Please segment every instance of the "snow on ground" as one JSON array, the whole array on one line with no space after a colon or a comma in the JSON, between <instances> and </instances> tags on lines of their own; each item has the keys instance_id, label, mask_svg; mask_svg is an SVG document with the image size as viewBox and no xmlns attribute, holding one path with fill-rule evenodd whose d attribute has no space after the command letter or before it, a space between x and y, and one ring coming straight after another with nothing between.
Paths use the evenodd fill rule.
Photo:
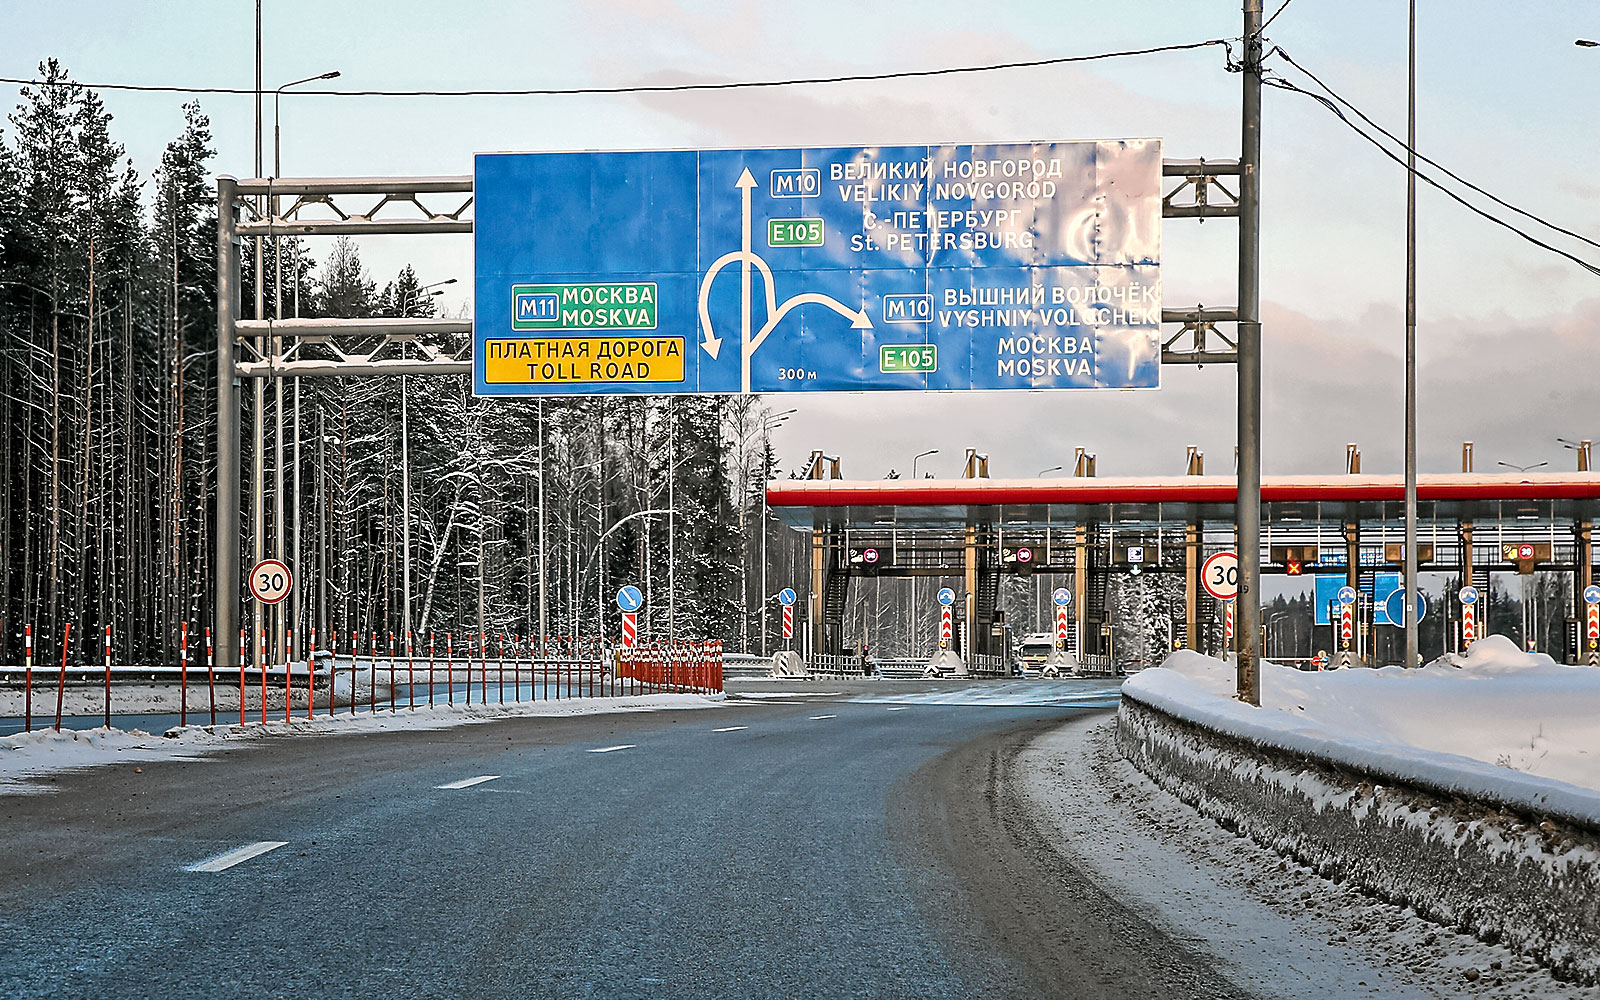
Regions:
<instances>
[{"instance_id":1,"label":"snow on ground","mask_svg":"<svg viewBox=\"0 0 1600 1000\"><path fill-rule=\"evenodd\" d=\"M1113 681L1045 680L1026 680L1022 681L974 683L928 691L892 692L858 695L847 700L867 704L986 706L992 707L1047 706L1053 707L1098 708L1114 707L1117 702L1117 685Z\"/></svg>"},{"instance_id":2,"label":"snow on ground","mask_svg":"<svg viewBox=\"0 0 1600 1000\"><path fill-rule=\"evenodd\" d=\"M1505 637L1490 636L1474 644L1467 655L1438 660L1421 669L1392 668L1305 672L1268 662L1262 663L1262 706L1259 710L1234 700L1234 665L1190 651L1176 651L1159 667L1127 680L1122 690L1147 704L1217 729L1288 750L1317 755L1462 794L1488 798L1600 821L1600 669L1559 665L1546 655L1522 653Z\"/></svg>"},{"instance_id":3,"label":"snow on ground","mask_svg":"<svg viewBox=\"0 0 1600 1000\"><path fill-rule=\"evenodd\" d=\"M1216 955L1221 973L1252 993L1288 1000L1382 997L1391 1000L1575 1000L1596 995L1593 988L1558 982L1533 960L1428 921L1412 911L1369 897L1349 882L1333 883L1306 867L1223 828L1154 784L1117 751L1112 720L1075 719L1033 741L1019 755L1024 800L1056 847L1099 873L1096 882L1175 937Z\"/></svg>"},{"instance_id":4,"label":"snow on ground","mask_svg":"<svg viewBox=\"0 0 1600 1000\"><path fill-rule=\"evenodd\" d=\"M324 735L434 729L514 717L546 717L718 707L725 702L722 695L655 694L607 698L583 698L503 704L442 706L353 715L319 715L314 718L241 725L191 726L160 736L138 730L128 731L103 728L59 731L47 729L0 739L0 795L46 791L25 781L31 776L116 763L192 759L195 755L249 746L262 737Z\"/></svg>"}]
</instances>

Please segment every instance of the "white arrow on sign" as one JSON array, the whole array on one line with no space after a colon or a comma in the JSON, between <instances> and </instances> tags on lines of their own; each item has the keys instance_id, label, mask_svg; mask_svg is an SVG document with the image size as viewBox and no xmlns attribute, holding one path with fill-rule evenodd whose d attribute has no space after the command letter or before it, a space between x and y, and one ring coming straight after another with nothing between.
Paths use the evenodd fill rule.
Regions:
<instances>
[{"instance_id":1,"label":"white arrow on sign","mask_svg":"<svg viewBox=\"0 0 1600 1000\"><path fill-rule=\"evenodd\" d=\"M804 304L823 305L851 320L851 329L866 330L873 328L865 308L853 308L827 295L813 292L800 293L778 304L772 271L767 263L752 250L752 218L751 191L757 182L746 167L735 184L741 191L742 228L740 250L724 254L713 263L702 280L698 297L698 309L703 338L701 346L715 361L723 339L715 335L709 311L709 293L714 278L722 268L736 261L741 262L741 384L743 393L751 392L750 362L755 352L788 312ZM763 279L767 319L752 337L752 268L759 271Z\"/></svg>"}]
</instances>

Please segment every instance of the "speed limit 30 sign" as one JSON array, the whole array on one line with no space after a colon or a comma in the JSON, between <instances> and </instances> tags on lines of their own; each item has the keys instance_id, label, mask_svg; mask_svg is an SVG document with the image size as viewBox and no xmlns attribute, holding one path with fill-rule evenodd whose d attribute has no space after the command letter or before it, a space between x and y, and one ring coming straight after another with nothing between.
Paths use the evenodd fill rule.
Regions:
<instances>
[{"instance_id":1,"label":"speed limit 30 sign","mask_svg":"<svg viewBox=\"0 0 1600 1000\"><path fill-rule=\"evenodd\" d=\"M1236 598L1238 589L1238 555L1230 550L1214 554L1205 561L1202 567L1202 583L1209 595L1220 601L1231 601Z\"/></svg>"},{"instance_id":2,"label":"speed limit 30 sign","mask_svg":"<svg viewBox=\"0 0 1600 1000\"><path fill-rule=\"evenodd\" d=\"M266 604L276 604L285 599L292 590L293 580L291 571L285 563L275 559L267 559L256 564L251 570L249 576L249 588L252 595L259 601Z\"/></svg>"}]
</instances>

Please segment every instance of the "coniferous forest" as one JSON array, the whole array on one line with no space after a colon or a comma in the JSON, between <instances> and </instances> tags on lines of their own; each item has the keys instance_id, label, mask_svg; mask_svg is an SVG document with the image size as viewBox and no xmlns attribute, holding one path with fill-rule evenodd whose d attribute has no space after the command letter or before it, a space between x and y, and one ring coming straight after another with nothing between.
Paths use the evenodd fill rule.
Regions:
<instances>
[{"instance_id":1,"label":"coniferous forest","mask_svg":"<svg viewBox=\"0 0 1600 1000\"><path fill-rule=\"evenodd\" d=\"M262 551L290 562L298 579L285 618L298 629L384 635L406 629L403 508L409 506L411 630L536 634L542 605L548 634L591 634L617 631L615 592L620 583L639 583L649 596L639 624L645 637L722 638L734 649L759 646L762 485L780 469L768 443L767 410L759 399L726 397L479 401L458 376L285 380L281 476L272 476L275 392L267 389L263 455L268 472ZM130 161L103 102L52 59L39 66L45 85L26 87L0 133L0 547L0 662L19 662L23 625L33 625L37 655L59 656L61 634L72 624L72 662L98 662L102 629L111 625L116 662L171 662L184 624L195 634L210 623L215 536L216 200L210 121L200 103L184 104L184 127L150 168ZM431 277L405 267L389 279L370 276L356 243L284 241L282 271L269 253L262 271L285 282L262 290L305 316L432 316ZM804 583L804 554L798 535L766 521L771 588ZM241 390L242 512L246 533L251 526L252 385ZM274 537L272 487L282 478L284 538ZM244 253L243 302L256 297L252 254ZM247 599L241 624L260 625ZM247 534L241 557L247 568L255 548ZM544 594L538 587L542 520Z\"/></svg>"}]
</instances>

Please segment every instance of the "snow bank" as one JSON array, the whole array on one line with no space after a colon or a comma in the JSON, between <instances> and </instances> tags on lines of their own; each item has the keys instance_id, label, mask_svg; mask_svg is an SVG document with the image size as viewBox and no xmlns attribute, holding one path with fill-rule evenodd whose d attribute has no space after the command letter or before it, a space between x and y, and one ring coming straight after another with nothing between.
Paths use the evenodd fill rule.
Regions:
<instances>
[{"instance_id":1,"label":"snow bank","mask_svg":"<svg viewBox=\"0 0 1600 1000\"><path fill-rule=\"evenodd\" d=\"M1234 666L1187 650L1173 653L1159 669L1144 671L1124 684L1123 693L1166 712L1257 743L1317 757L1436 790L1600 825L1600 669L1561 666L1542 654L1522 653L1506 638L1494 635L1474 644L1468 656L1439 660L1421 669L1389 668L1304 672L1268 662L1262 664L1262 707L1257 709L1233 700Z\"/></svg>"},{"instance_id":2,"label":"snow bank","mask_svg":"<svg viewBox=\"0 0 1600 1000\"><path fill-rule=\"evenodd\" d=\"M1183 651L1123 684L1116 739L1125 756L1163 787L1231 830L1300 860L1325 875L1493 943L1500 942L1542 962L1562 977L1600 986L1600 756L1600 669L1563 667L1542 656L1521 653L1505 640L1486 640L1470 655L1407 671L1401 667L1306 673L1264 662L1261 709L1233 700L1233 665Z\"/></svg>"},{"instance_id":3,"label":"snow bank","mask_svg":"<svg viewBox=\"0 0 1600 1000\"><path fill-rule=\"evenodd\" d=\"M725 703L723 695L654 694L638 696L603 698L581 698L504 704L439 706L377 713L319 715L312 719L277 720L259 724L177 727L160 737L140 730L126 731L104 728L56 731L49 729L0 738L0 795L47 791L23 780L31 776L116 763L187 759L195 755L252 745L260 737L333 735L442 728L514 717L548 717L716 707Z\"/></svg>"}]
</instances>

